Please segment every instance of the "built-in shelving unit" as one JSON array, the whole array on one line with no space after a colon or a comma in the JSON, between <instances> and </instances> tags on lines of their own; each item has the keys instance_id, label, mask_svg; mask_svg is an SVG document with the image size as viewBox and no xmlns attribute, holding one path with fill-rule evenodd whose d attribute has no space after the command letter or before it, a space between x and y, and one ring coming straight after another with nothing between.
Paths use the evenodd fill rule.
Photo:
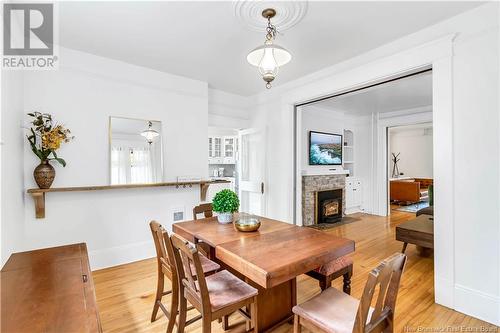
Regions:
<instances>
[{"instance_id":1,"label":"built-in shelving unit","mask_svg":"<svg viewBox=\"0 0 500 333\"><path fill-rule=\"evenodd\" d=\"M36 218L45 218L45 194L52 192L63 192L86 191L115 190L143 188L156 187L161 187L190 188L197 185L200 187L200 200L205 201L208 188L211 184L226 183L230 182L227 180L204 180L200 181L171 182L140 184L108 185L98 186L61 187L57 188L42 189L36 188L27 190L27 193L31 194L34 199Z\"/></svg>"},{"instance_id":2,"label":"built-in shelving unit","mask_svg":"<svg viewBox=\"0 0 500 333\"><path fill-rule=\"evenodd\" d=\"M348 129L344 129L343 134L343 166L344 170L348 170L349 172L349 176L354 176L354 135L353 131Z\"/></svg>"}]
</instances>

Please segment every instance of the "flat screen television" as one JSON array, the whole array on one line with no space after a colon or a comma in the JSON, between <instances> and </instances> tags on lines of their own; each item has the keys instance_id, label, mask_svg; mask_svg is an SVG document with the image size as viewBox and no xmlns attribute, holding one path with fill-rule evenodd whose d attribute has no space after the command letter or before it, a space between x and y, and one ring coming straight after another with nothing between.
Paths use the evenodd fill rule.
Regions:
<instances>
[{"instance_id":1,"label":"flat screen television","mask_svg":"<svg viewBox=\"0 0 500 333\"><path fill-rule=\"evenodd\" d=\"M322 132L310 131L309 134L309 165L342 165L342 135L338 134L326 133Z\"/></svg>"}]
</instances>

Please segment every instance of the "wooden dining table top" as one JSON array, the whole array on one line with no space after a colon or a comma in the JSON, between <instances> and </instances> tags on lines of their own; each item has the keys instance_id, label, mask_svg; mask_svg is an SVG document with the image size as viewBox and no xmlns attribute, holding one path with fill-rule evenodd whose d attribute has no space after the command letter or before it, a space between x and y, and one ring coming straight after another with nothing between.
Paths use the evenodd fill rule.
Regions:
<instances>
[{"instance_id":1,"label":"wooden dining table top","mask_svg":"<svg viewBox=\"0 0 500 333\"><path fill-rule=\"evenodd\" d=\"M177 223L173 223L173 231L188 240L194 242L202 241L215 248L216 258L264 288L271 288L354 251L355 246L354 241L310 228L297 226L287 223L263 217L258 217L261 222L261 228L255 232L241 232L235 229L233 224L219 224L216 217L202 219Z\"/></svg>"}]
</instances>

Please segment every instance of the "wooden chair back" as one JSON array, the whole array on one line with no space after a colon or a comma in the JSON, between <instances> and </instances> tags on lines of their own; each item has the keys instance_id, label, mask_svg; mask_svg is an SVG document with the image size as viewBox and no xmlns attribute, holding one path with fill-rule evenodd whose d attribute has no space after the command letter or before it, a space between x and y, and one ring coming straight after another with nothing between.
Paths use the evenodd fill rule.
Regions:
<instances>
[{"instance_id":1,"label":"wooden chair back","mask_svg":"<svg viewBox=\"0 0 500 333\"><path fill-rule=\"evenodd\" d=\"M174 233L171 237L178 274L180 283L184 289L184 295L189 302L203 313L210 313L211 311L210 301L206 282L197 248L181 237L175 234ZM194 273L192 269L194 266Z\"/></svg>"},{"instance_id":2,"label":"wooden chair back","mask_svg":"<svg viewBox=\"0 0 500 333\"><path fill-rule=\"evenodd\" d=\"M403 253L396 253L383 261L379 266L370 272L363 294L360 300L353 331L355 333L381 332L383 331L392 332L396 301L401 278L407 258ZM379 288L374 309L369 322L367 320L374 295L377 288Z\"/></svg>"},{"instance_id":3,"label":"wooden chair back","mask_svg":"<svg viewBox=\"0 0 500 333\"><path fill-rule=\"evenodd\" d=\"M208 218L213 216L213 212L212 203L205 203L194 207L193 210L193 219L196 220L197 220L197 215L203 213L205 218Z\"/></svg>"},{"instance_id":4,"label":"wooden chair back","mask_svg":"<svg viewBox=\"0 0 500 333\"><path fill-rule=\"evenodd\" d=\"M175 283L177 268L175 264L175 261L173 249L171 241L167 231L162 227L162 225L155 221L151 221L150 226L155 246L157 256L158 268L166 275Z\"/></svg>"}]
</instances>

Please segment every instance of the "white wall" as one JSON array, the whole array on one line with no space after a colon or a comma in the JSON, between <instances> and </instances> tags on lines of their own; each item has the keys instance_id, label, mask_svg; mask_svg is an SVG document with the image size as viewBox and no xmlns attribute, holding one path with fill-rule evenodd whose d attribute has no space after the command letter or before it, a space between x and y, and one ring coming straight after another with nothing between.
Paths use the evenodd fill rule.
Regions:
<instances>
[{"instance_id":1,"label":"white wall","mask_svg":"<svg viewBox=\"0 0 500 333\"><path fill-rule=\"evenodd\" d=\"M424 128L414 128L390 130L390 151L389 160L391 161L390 166L391 173L394 165L392 161L392 153L399 154L398 168L400 172L409 177L426 178L433 178L433 151L432 147L433 143L432 126L429 126L430 132L425 130Z\"/></svg>"},{"instance_id":2,"label":"white wall","mask_svg":"<svg viewBox=\"0 0 500 333\"><path fill-rule=\"evenodd\" d=\"M436 181L436 208L441 207L441 211L436 210L436 218L442 219L436 229L435 271L436 275L435 288L436 302L497 324L500 320L499 280L500 276L499 240L499 174L498 49L498 3L489 3L344 62L265 92L253 98L255 104L252 110L252 125L269 128L268 148L273 152L269 156L269 179L273 181L268 190L269 212L272 217L291 220L293 212L293 138L293 105L316 98L362 85L373 80L381 80L409 70L433 65L433 95L441 97L433 102L433 114L435 150L434 171ZM476 148L477 142L481 142L481 147ZM458 34L455 38L449 34Z\"/></svg>"},{"instance_id":3,"label":"white wall","mask_svg":"<svg viewBox=\"0 0 500 333\"><path fill-rule=\"evenodd\" d=\"M22 129L23 121L23 72L17 71L2 71L1 128L1 235L1 266L5 263L11 253L15 251L22 237L20 231L20 227L24 222L24 182L23 163L24 159L23 150L25 140Z\"/></svg>"},{"instance_id":4,"label":"white wall","mask_svg":"<svg viewBox=\"0 0 500 333\"><path fill-rule=\"evenodd\" d=\"M241 129L247 128L250 126L249 102L248 98L237 95L214 89L208 89L208 122L210 126L222 128Z\"/></svg>"},{"instance_id":5,"label":"white wall","mask_svg":"<svg viewBox=\"0 0 500 333\"><path fill-rule=\"evenodd\" d=\"M302 171L314 171L323 170L326 172L332 168L340 168L340 166L313 166L309 165L309 131L316 131L336 134L343 135L343 131L345 126L345 117L344 112L340 111L320 109L314 106L305 106L300 108L302 113L301 132L300 137L302 150L300 158L301 162Z\"/></svg>"},{"instance_id":6,"label":"white wall","mask_svg":"<svg viewBox=\"0 0 500 333\"><path fill-rule=\"evenodd\" d=\"M5 259L9 252L80 242L87 242L93 269L145 258L153 255L154 251L147 223L153 218L168 226L172 224L174 208L184 210L188 219L191 215L191 207L199 203L199 189L156 188L62 193L49 193L46 197L46 219L35 219L33 200L24 192L28 188L36 187L31 173L38 162L22 138L21 121L28 122L24 113L35 110L51 113L56 119L72 130L75 140L62 148L58 154L69 163L65 169L53 163L56 169L54 187L67 186L104 185L109 183L108 117L113 116L160 120L163 126L164 180L171 181L182 175L208 176L207 151L206 147L208 128L208 89L206 83L179 77L79 52L61 48L59 71L36 71L24 73L24 106L14 100L23 90L10 84L3 85L2 96L12 96L3 109L2 134L6 143L2 152L2 190L9 193L8 206L13 205L11 210L2 211L2 221L9 221L2 231L9 242L2 244ZM9 86L15 91L12 95Z\"/></svg>"}]
</instances>

